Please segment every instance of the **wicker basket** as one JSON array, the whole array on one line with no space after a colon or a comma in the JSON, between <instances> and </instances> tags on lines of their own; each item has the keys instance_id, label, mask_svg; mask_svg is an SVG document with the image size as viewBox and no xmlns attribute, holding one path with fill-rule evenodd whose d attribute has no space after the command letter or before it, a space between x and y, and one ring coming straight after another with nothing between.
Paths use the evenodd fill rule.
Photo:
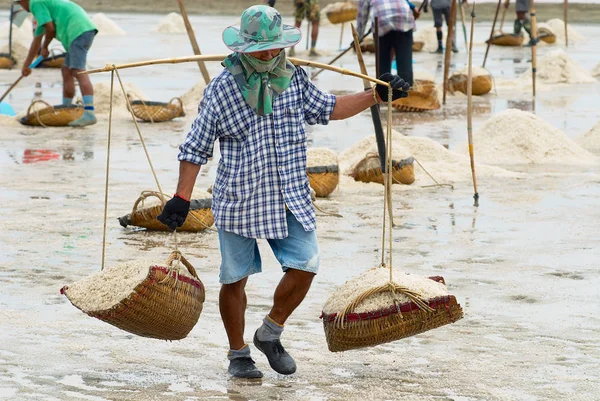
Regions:
<instances>
[{"instance_id":1,"label":"wicker basket","mask_svg":"<svg viewBox=\"0 0 600 401\"><path fill-rule=\"evenodd\" d=\"M64 62L66 56L66 52L61 54L53 55L43 60L38 67L39 68L61 68Z\"/></svg>"},{"instance_id":2,"label":"wicker basket","mask_svg":"<svg viewBox=\"0 0 600 401\"><path fill-rule=\"evenodd\" d=\"M68 286L64 286L60 291L70 300L73 305L87 314L126 331L140 336L168 340L179 340L185 338L197 322L202 311L205 298L205 289L194 268L179 252L173 252L164 266L155 265L148 267L148 273L145 279L135 286L130 295L108 309L89 311L84 310L71 299ZM192 277L178 274L173 265L174 261L180 261L187 269Z\"/></svg>"},{"instance_id":3,"label":"wicker basket","mask_svg":"<svg viewBox=\"0 0 600 401\"><path fill-rule=\"evenodd\" d=\"M180 98L177 97L172 99L167 103L150 101L136 100L130 101L132 111L137 118L144 121L155 123L160 122L169 121L175 118L185 116L183 104Z\"/></svg>"},{"instance_id":4,"label":"wicker basket","mask_svg":"<svg viewBox=\"0 0 600 401\"><path fill-rule=\"evenodd\" d=\"M333 165L329 166L323 166L307 167L307 174L309 179L310 187L315 191L316 197L326 197L333 192L339 183L339 170L338 165Z\"/></svg>"},{"instance_id":5,"label":"wicker basket","mask_svg":"<svg viewBox=\"0 0 600 401\"><path fill-rule=\"evenodd\" d=\"M463 310L453 295L428 299L426 303L432 311L423 310L415 302L408 302L398 305L392 305L388 308L370 312L356 313L351 308L340 320L336 314L322 314L323 323L328 347L331 352L337 352L373 346L394 341L421 333L448 324L453 323L463 317ZM430 277L430 279L443 283L443 277Z\"/></svg>"},{"instance_id":6,"label":"wicker basket","mask_svg":"<svg viewBox=\"0 0 600 401\"><path fill-rule=\"evenodd\" d=\"M16 62L16 60L11 55L2 53L4 54L0 54L0 69L11 69L15 66Z\"/></svg>"},{"instance_id":7,"label":"wicker basket","mask_svg":"<svg viewBox=\"0 0 600 401\"><path fill-rule=\"evenodd\" d=\"M21 118L20 122L24 125L34 126L55 127L59 127L68 126L69 123L78 119L84 114L84 108L76 105L61 105L53 106L42 100L35 100L30 105L25 116ZM43 103L48 107L32 111L32 107L38 103Z\"/></svg>"},{"instance_id":8,"label":"wicker basket","mask_svg":"<svg viewBox=\"0 0 600 401\"><path fill-rule=\"evenodd\" d=\"M118 218L121 226L126 227L129 225L146 228L147 230L162 231L169 231L168 227L155 218L162 212L163 206L159 205L144 207L144 200L152 196L161 199L159 192L147 191L143 191L134 204L132 213ZM214 218L211 209L212 199L193 199L190 204L190 209L187 217L183 225L177 229L177 231L194 232L202 231L214 224Z\"/></svg>"},{"instance_id":9,"label":"wicker basket","mask_svg":"<svg viewBox=\"0 0 600 401\"><path fill-rule=\"evenodd\" d=\"M418 41L417 42L413 42L412 48L413 52L421 52L424 46L424 42Z\"/></svg>"},{"instance_id":10,"label":"wicker basket","mask_svg":"<svg viewBox=\"0 0 600 401\"><path fill-rule=\"evenodd\" d=\"M384 183L384 178L381 169L379 155L375 153L370 153L356 165L350 175L356 181L368 183L372 182L382 184ZM401 184L410 185L415 181L414 172L414 158L412 157L397 161L392 159L392 170L393 184Z\"/></svg>"},{"instance_id":11,"label":"wicker basket","mask_svg":"<svg viewBox=\"0 0 600 401\"><path fill-rule=\"evenodd\" d=\"M358 9L356 3L350 2L340 2L331 5L330 9L325 13L329 21L333 24L335 24L353 21L356 19Z\"/></svg>"},{"instance_id":12,"label":"wicker basket","mask_svg":"<svg viewBox=\"0 0 600 401\"><path fill-rule=\"evenodd\" d=\"M415 83L412 88L408 91L408 96L404 98L399 98L392 102L392 107L398 111L407 112L419 112L435 110L440 108L440 105L435 84L419 84Z\"/></svg>"},{"instance_id":13,"label":"wicker basket","mask_svg":"<svg viewBox=\"0 0 600 401\"><path fill-rule=\"evenodd\" d=\"M472 94L477 96L486 94L490 92L492 87L492 79L491 75L480 75L472 77ZM448 90L452 93L456 91L462 92L463 94L467 94L467 90L468 76L462 73L453 74L449 79L448 84Z\"/></svg>"},{"instance_id":14,"label":"wicker basket","mask_svg":"<svg viewBox=\"0 0 600 401\"><path fill-rule=\"evenodd\" d=\"M524 38L523 34L519 34L521 35L501 33L503 34L496 35L486 41L486 42L494 45L503 46L518 46L522 45Z\"/></svg>"},{"instance_id":15,"label":"wicker basket","mask_svg":"<svg viewBox=\"0 0 600 401\"><path fill-rule=\"evenodd\" d=\"M556 36L552 31L547 28L543 27L539 28L538 29L538 39L546 43L551 44L555 43L556 41Z\"/></svg>"},{"instance_id":16,"label":"wicker basket","mask_svg":"<svg viewBox=\"0 0 600 401\"><path fill-rule=\"evenodd\" d=\"M370 36L364 38L360 45L361 51L363 53L375 53L375 46L373 38Z\"/></svg>"}]
</instances>

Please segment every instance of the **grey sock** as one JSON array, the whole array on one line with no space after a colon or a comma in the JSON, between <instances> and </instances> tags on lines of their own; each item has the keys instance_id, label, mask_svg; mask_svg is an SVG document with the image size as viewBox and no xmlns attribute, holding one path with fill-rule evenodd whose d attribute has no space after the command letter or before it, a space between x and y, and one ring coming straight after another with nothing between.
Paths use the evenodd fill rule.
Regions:
<instances>
[{"instance_id":1,"label":"grey sock","mask_svg":"<svg viewBox=\"0 0 600 401\"><path fill-rule=\"evenodd\" d=\"M228 360L231 360L239 358L245 358L250 357L250 349L247 343L244 347L239 350L229 350L228 354L227 355Z\"/></svg>"},{"instance_id":2,"label":"grey sock","mask_svg":"<svg viewBox=\"0 0 600 401\"><path fill-rule=\"evenodd\" d=\"M283 331L284 327L279 325L275 323L266 316L263 320L263 324L257 331L257 337L259 341L271 341L279 339Z\"/></svg>"}]
</instances>

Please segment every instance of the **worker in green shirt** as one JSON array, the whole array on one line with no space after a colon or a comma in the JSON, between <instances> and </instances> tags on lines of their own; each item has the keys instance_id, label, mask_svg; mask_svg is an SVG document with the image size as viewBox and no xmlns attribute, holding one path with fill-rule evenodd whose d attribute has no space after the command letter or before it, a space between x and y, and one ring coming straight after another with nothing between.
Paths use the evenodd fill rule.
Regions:
<instances>
[{"instance_id":1,"label":"worker in green shirt","mask_svg":"<svg viewBox=\"0 0 600 401\"><path fill-rule=\"evenodd\" d=\"M67 105L72 104L75 93L75 78L78 82L82 93L84 108L84 114L78 119L68 124L72 126L84 126L93 124L97 121L94 113L93 96L93 87L88 75L77 74L86 68L87 53L91 46L97 31L96 27L82 7L68 0L12 0L33 15L37 23L32 43L22 68L22 75L27 76L31 74L30 64L38 54L48 58L49 53L48 46L54 37L61 42L67 52L64 63L61 70L63 79L63 104Z\"/></svg>"}]
</instances>

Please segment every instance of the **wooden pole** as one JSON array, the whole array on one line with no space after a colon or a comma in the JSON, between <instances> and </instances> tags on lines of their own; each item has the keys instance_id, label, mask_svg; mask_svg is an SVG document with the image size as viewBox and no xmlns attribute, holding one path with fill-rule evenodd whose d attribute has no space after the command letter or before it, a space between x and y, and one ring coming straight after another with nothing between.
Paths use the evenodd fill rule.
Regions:
<instances>
[{"instance_id":1,"label":"wooden pole","mask_svg":"<svg viewBox=\"0 0 600 401\"><path fill-rule=\"evenodd\" d=\"M92 74L112 71L116 69L124 69L144 66L166 64L177 64L186 62L211 61L215 61L222 62L228 55L201 55L199 56L192 56L163 59L157 59L137 62L117 65L113 64L108 64L102 68L95 69L79 72L79 74ZM384 81L349 70L309 60L288 57L287 59L295 65L326 69L332 71L342 74L368 80L371 82L383 85L389 87L389 83Z\"/></svg>"},{"instance_id":2,"label":"wooden pole","mask_svg":"<svg viewBox=\"0 0 600 401\"><path fill-rule=\"evenodd\" d=\"M443 89L443 104L446 104L446 96L448 89L448 79L451 57L452 42L454 35L454 27L456 19L456 12L457 0L452 0L450 12L450 20L448 24L448 32L446 40L446 44L444 66Z\"/></svg>"},{"instance_id":3,"label":"wooden pole","mask_svg":"<svg viewBox=\"0 0 600 401\"><path fill-rule=\"evenodd\" d=\"M532 91L534 98L536 95L536 65L537 67L536 53L537 35L536 16L534 0L530 0L530 6L531 28L531 32L532 36L531 39L532 43L531 47L532 55Z\"/></svg>"},{"instance_id":4,"label":"wooden pole","mask_svg":"<svg viewBox=\"0 0 600 401\"><path fill-rule=\"evenodd\" d=\"M184 22L188 35L189 39L195 55L201 55L200 49L196 40L195 34L191 25L186 11L182 0L177 0ZM198 61L198 65L202 74L206 84L208 84L210 80L209 74L203 61Z\"/></svg>"},{"instance_id":5,"label":"wooden pole","mask_svg":"<svg viewBox=\"0 0 600 401\"><path fill-rule=\"evenodd\" d=\"M375 133L382 174L386 173L386 148L379 108L377 104L373 104L370 108L371 115ZM360 43L357 32L353 24L351 24L351 29L357 51L356 52L360 70L363 75L368 75L366 67L360 47ZM372 89L369 81L363 79L364 89L367 90Z\"/></svg>"},{"instance_id":6,"label":"wooden pole","mask_svg":"<svg viewBox=\"0 0 600 401\"><path fill-rule=\"evenodd\" d=\"M463 4L462 0L461 1L461 3L459 5L461 15L461 19L463 32L465 44L465 48L469 51L469 43L467 37L467 33L465 21L465 16Z\"/></svg>"},{"instance_id":7,"label":"wooden pole","mask_svg":"<svg viewBox=\"0 0 600 401\"><path fill-rule=\"evenodd\" d=\"M309 48L309 44L311 28L311 21L307 21L307 26L306 43L306 50L310 49Z\"/></svg>"},{"instance_id":8,"label":"wooden pole","mask_svg":"<svg viewBox=\"0 0 600 401\"><path fill-rule=\"evenodd\" d=\"M352 43L349 47L336 56L329 62L326 64L330 65L332 64L343 56L355 46ZM311 79L313 79L320 74L323 70L324 69L319 69L319 70L315 72L311 75ZM371 33L372 27L364 34L363 39ZM362 40L361 38L361 42L362 44Z\"/></svg>"},{"instance_id":9,"label":"wooden pole","mask_svg":"<svg viewBox=\"0 0 600 401\"><path fill-rule=\"evenodd\" d=\"M567 48L568 46L568 26L567 22L568 14L568 0L564 0L564 24L565 38L565 42Z\"/></svg>"},{"instance_id":10,"label":"wooden pole","mask_svg":"<svg viewBox=\"0 0 600 401\"><path fill-rule=\"evenodd\" d=\"M499 29L501 33L502 31L503 25L505 18L506 13L508 8L509 8L509 4L510 0L506 0L504 4L502 15Z\"/></svg>"},{"instance_id":11,"label":"wooden pole","mask_svg":"<svg viewBox=\"0 0 600 401\"><path fill-rule=\"evenodd\" d=\"M342 22L341 27L340 37L339 46L340 50L342 47L343 34L344 30L345 22Z\"/></svg>"},{"instance_id":12,"label":"wooden pole","mask_svg":"<svg viewBox=\"0 0 600 401\"><path fill-rule=\"evenodd\" d=\"M8 43L9 49L9 58L12 58L12 43L13 23L14 3L11 3L10 13L9 24L10 24L9 31L9 45Z\"/></svg>"},{"instance_id":13,"label":"wooden pole","mask_svg":"<svg viewBox=\"0 0 600 401\"><path fill-rule=\"evenodd\" d=\"M375 61L376 69L375 76L378 77L380 76L380 67L379 46L379 40L378 21L378 17L374 17L373 35L375 51Z\"/></svg>"},{"instance_id":14,"label":"wooden pole","mask_svg":"<svg viewBox=\"0 0 600 401\"><path fill-rule=\"evenodd\" d=\"M502 0L498 0L498 2L492 27L491 30L490 37L487 43L487 46L483 62L482 67L485 67L486 62L490 47L492 38L493 38L495 27L498 15Z\"/></svg>"},{"instance_id":15,"label":"wooden pole","mask_svg":"<svg viewBox=\"0 0 600 401\"><path fill-rule=\"evenodd\" d=\"M475 2L474 2L471 14L470 37L469 47L468 66L467 96L467 123L468 141L470 161L474 191L474 206L479 206L478 202L479 196L477 189L476 176L475 171L474 152L472 130L472 53L473 39L475 15Z\"/></svg>"},{"instance_id":16,"label":"wooden pole","mask_svg":"<svg viewBox=\"0 0 600 401\"><path fill-rule=\"evenodd\" d=\"M24 78L24 75L21 75L6 91L0 98L0 102L4 99L15 86L19 83L22 78Z\"/></svg>"}]
</instances>

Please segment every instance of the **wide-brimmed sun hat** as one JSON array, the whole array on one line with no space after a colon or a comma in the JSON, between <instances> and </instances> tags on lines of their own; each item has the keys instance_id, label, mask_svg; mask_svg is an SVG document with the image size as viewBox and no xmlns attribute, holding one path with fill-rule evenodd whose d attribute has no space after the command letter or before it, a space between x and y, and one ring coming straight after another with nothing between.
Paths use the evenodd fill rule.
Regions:
<instances>
[{"instance_id":1,"label":"wide-brimmed sun hat","mask_svg":"<svg viewBox=\"0 0 600 401\"><path fill-rule=\"evenodd\" d=\"M245 53L290 47L298 43L301 38L301 31L297 28L293 26L283 24L281 14L274 8L264 5L256 5L248 8L241 14L241 22L239 26L231 26L225 29L222 35L225 45L234 52Z\"/></svg>"}]
</instances>

